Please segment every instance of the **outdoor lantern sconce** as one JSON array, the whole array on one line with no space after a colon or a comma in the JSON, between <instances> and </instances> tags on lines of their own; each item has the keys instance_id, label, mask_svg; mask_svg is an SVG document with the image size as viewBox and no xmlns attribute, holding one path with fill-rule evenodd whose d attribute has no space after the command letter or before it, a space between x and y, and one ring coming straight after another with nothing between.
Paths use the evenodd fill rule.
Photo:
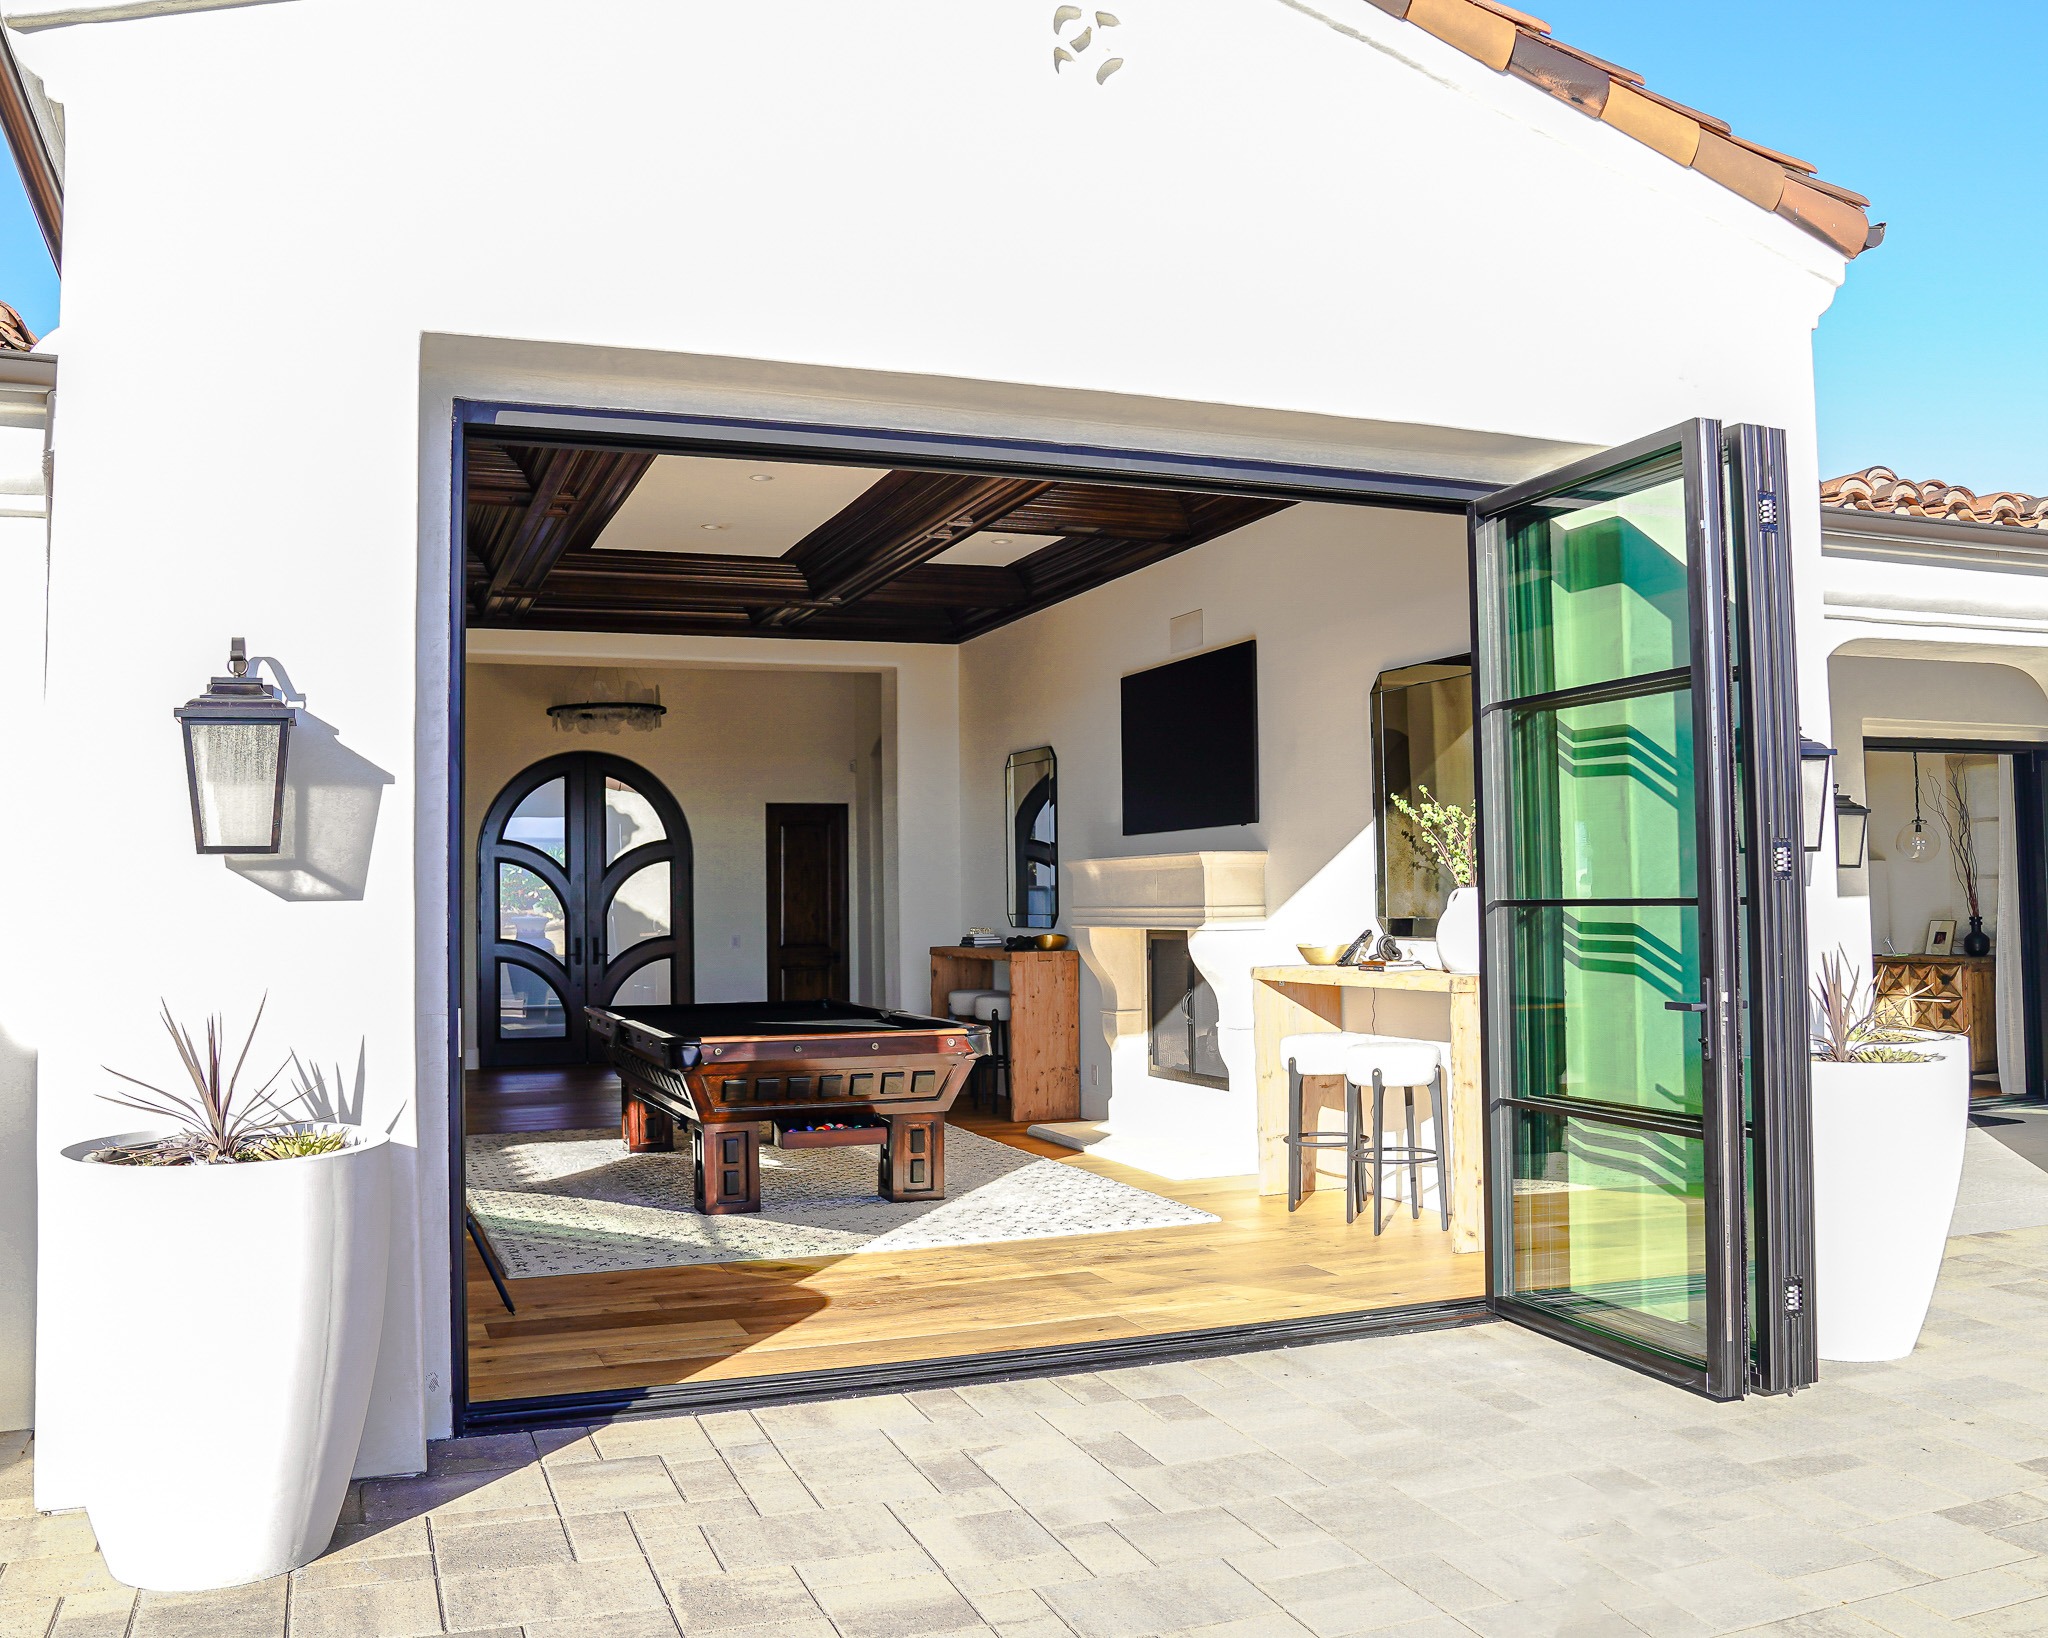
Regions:
<instances>
[{"instance_id":1,"label":"outdoor lantern sconce","mask_svg":"<svg viewBox=\"0 0 2048 1638\"><path fill-rule=\"evenodd\" d=\"M236 636L231 644L227 676L212 678L207 692L173 711L182 728L196 847L200 854L275 854L280 851L288 745L296 714L279 690L250 675L245 640Z\"/></svg>"},{"instance_id":2,"label":"outdoor lantern sconce","mask_svg":"<svg viewBox=\"0 0 2048 1638\"><path fill-rule=\"evenodd\" d=\"M1833 748L1801 734L1799 744L1803 849L1809 855L1818 853L1823 843L1830 796L1833 790L1830 765L1836 753Z\"/></svg>"},{"instance_id":3,"label":"outdoor lantern sconce","mask_svg":"<svg viewBox=\"0 0 2048 1638\"><path fill-rule=\"evenodd\" d=\"M1837 852L1838 868L1846 870L1861 869L1865 861L1868 825L1872 809L1844 793L1837 787L1834 796L1837 831Z\"/></svg>"}]
</instances>

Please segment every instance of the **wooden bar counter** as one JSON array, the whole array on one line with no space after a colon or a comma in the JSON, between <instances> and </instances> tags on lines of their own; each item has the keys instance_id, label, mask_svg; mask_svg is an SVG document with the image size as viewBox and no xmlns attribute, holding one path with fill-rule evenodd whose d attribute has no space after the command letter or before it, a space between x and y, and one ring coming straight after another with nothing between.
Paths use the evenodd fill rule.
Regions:
<instances>
[{"instance_id":1,"label":"wooden bar counter","mask_svg":"<svg viewBox=\"0 0 2048 1638\"><path fill-rule=\"evenodd\" d=\"M1073 948L1054 951L952 946L931 948L931 1014L944 1017L949 993L955 989L994 988L994 964L1009 965L1011 998L1009 1119L1022 1123L1072 1121L1082 1117L1079 1074L1079 955Z\"/></svg>"},{"instance_id":2,"label":"wooden bar counter","mask_svg":"<svg viewBox=\"0 0 2048 1638\"><path fill-rule=\"evenodd\" d=\"M1261 1194L1286 1194L1287 1186L1288 1079L1279 1044L1287 1035L1341 1030L1345 989L1387 990L1443 994L1450 998L1450 1122L1452 1142L1451 1231L1453 1249L1464 1254L1482 1249L1484 1120L1481 1091L1479 979L1475 976L1412 968L1376 971L1349 967L1296 965L1253 968L1253 1019L1257 1085Z\"/></svg>"}]
</instances>

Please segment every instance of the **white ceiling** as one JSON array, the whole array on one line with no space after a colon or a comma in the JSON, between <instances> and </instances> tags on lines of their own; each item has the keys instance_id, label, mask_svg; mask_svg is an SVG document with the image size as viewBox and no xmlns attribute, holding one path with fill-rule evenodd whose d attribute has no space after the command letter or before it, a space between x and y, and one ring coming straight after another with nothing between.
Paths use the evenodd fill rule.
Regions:
<instances>
[{"instance_id":1,"label":"white ceiling","mask_svg":"<svg viewBox=\"0 0 2048 1638\"><path fill-rule=\"evenodd\" d=\"M1007 566L1044 547L1057 543L1062 537L1050 535L1022 534L1007 534L999 529L978 533L939 554L930 561L936 564L953 564Z\"/></svg>"},{"instance_id":2,"label":"white ceiling","mask_svg":"<svg viewBox=\"0 0 2048 1638\"><path fill-rule=\"evenodd\" d=\"M700 553L776 558L886 475L886 469L659 455L596 542L597 548Z\"/></svg>"}]
</instances>

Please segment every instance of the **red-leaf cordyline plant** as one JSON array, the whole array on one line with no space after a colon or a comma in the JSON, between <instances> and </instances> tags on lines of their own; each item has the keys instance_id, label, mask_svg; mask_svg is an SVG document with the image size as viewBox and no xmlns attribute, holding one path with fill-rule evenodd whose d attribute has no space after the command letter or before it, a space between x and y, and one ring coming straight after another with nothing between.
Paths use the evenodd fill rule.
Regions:
<instances>
[{"instance_id":1,"label":"red-leaf cordyline plant","mask_svg":"<svg viewBox=\"0 0 2048 1638\"><path fill-rule=\"evenodd\" d=\"M1927 1061L1926 1053L1907 1050L1895 1043L1916 1039L1912 1032L1888 1030L1878 1025L1875 1014L1878 1002L1874 984L1866 991L1860 971L1849 964L1846 952L1839 949L1834 955L1823 956L1811 990L1820 1022L1812 1036L1812 1057L1817 1061L1835 1063L1895 1063ZM1910 1002L1913 995L1897 998Z\"/></svg>"},{"instance_id":2,"label":"red-leaf cordyline plant","mask_svg":"<svg viewBox=\"0 0 2048 1638\"><path fill-rule=\"evenodd\" d=\"M190 1096L158 1086L109 1067L108 1072L152 1095L148 1098L101 1094L111 1102L177 1123L178 1131L153 1143L114 1147L100 1151L94 1158L125 1164L166 1165L230 1162L240 1159L273 1158L261 1149L301 1124L269 1091L285 1068L284 1064L250 1094L239 1093L239 1083L268 997L259 1006L247 1037L231 1068L224 1069L223 1022L219 1015L207 1018L204 1051L164 1004L161 1017L194 1088Z\"/></svg>"}]
</instances>

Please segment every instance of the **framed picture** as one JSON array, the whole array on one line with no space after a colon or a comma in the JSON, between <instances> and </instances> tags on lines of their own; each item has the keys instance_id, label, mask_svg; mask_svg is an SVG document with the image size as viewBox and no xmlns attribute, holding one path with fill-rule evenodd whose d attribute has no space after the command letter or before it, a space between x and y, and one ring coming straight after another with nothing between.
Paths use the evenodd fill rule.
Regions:
<instances>
[{"instance_id":1,"label":"framed picture","mask_svg":"<svg viewBox=\"0 0 2048 1638\"><path fill-rule=\"evenodd\" d=\"M1953 954L1956 923L1953 919L1934 919L1928 924L1924 953L1931 956L1947 956Z\"/></svg>"}]
</instances>

